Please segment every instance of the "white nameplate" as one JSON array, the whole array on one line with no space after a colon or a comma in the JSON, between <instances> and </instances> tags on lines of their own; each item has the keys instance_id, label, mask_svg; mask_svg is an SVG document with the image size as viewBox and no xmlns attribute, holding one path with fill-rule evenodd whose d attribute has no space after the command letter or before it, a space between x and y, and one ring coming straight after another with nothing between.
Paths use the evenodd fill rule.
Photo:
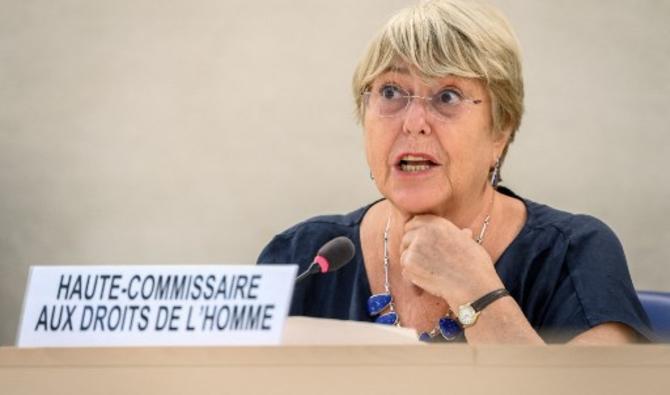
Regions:
<instances>
[{"instance_id":1,"label":"white nameplate","mask_svg":"<svg viewBox=\"0 0 670 395\"><path fill-rule=\"evenodd\" d=\"M193 346L218 345L278 345L280 341L292 294L297 265L182 265L174 266L31 266L17 341L17 347Z\"/></svg>"}]
</instances>

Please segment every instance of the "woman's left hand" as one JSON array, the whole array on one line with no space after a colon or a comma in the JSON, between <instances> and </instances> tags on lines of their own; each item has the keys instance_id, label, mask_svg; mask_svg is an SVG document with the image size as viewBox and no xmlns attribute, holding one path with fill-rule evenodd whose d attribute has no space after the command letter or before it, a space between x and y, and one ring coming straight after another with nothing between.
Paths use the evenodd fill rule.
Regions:
<instances>
[{"instance_id":1,"label":"woman's left hand","mask_svg":"<svg viewBox=\"0 0 670 395\"><path fill-rule=\"evenodd\" d=\"M403 268L402 276L415 285L436 296L443 298L453 307L470 302L493 290L504 287L495 270L489 255L483 247L474 241L471 229L460 229L445 218L432 215L420 215L414 217L405 224L405 233L402 239L400 261Z\"/></svg>"}]
</instances>

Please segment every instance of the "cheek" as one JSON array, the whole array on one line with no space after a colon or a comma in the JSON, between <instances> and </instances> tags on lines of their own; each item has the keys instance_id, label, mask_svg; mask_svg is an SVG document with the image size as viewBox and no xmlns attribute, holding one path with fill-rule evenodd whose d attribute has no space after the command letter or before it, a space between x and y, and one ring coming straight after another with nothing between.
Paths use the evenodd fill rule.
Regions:
<instances>
[{"instance_id":1,"label":"cheek","mask_svg":"<svg viewBox=\"0 0 670 395\"><path fill-rule=\"evenodd\" d=\"M488 171L488 159L491 155L492 145L490 140L485 138L475 138L462 136L454 136L446 142L442 141L442 145L448 158L447 170L451 181L456 189L462 189L459 186L472 184L473 182L478 184L480 180L487 177Z\"/></svg>"},{"instance_id":2,"label":"cheek","mask_svg":"<svg viewBox=\"0 0 670 395\"><path fill-rule=\"evenodd\" d=\"M378 125L366 122L364 126L364 138L366 157L368 164L370 168L376 176L380 176L387 166L389 152L390 150L390 142L388 134L383 133L383 130L379 129Z\"/></svg>"},{"instance_id":3,"label":"cheek","mask_svg":"<svg viewBox=\"0 0 670 395\"><path fill-rule=\"evenodd\" d=\"M374 151L374 143L371 138L371 134L368 129L364 129L363 132L364 146L366 158L369 167L372 168L373 166Z\"/></svg>"}]
</instances>

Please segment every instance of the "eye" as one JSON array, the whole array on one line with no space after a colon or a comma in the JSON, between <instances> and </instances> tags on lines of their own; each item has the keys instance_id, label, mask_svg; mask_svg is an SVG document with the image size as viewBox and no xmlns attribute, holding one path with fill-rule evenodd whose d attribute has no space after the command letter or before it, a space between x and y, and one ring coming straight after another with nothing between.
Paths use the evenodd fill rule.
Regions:
<instances>
[{"instance_id":1,"label":"eye","mask_svg":"<svg viewBox=\"0 0 670 395\"><path fill-rule=\"evenodd\" d=\"M457 92L451 89L446 89L436 95L437 100L439 104L454 105L460 103L462 99L461 95Z\"/></svg>"},{"instance_id":2,"label":"eye","mask_svg":"<svg viewBox=\"0 0 670 395\"><path fill-rule=\"evenodd\" d=\"M392 85L387 84L382 86L379 91L381 97L388 100L397 99L405 95L405 94L399 87Z\"/></svg>"}]
</instances>

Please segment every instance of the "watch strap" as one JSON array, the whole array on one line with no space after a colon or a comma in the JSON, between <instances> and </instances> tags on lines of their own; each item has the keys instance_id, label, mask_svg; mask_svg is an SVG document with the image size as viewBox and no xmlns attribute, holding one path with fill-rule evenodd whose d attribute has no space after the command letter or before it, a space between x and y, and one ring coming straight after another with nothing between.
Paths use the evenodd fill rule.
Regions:
<instances>
[{"instance_id":1,"label":"watch strap","mask_svg":"<svg viewBox=\"0 0 670 395\"><path fill-rule=\"evenodd\" d=\"M488 293L470 304L470 306L476 311L474 312L479 312L483 310L487 306L498 299L511 294L504 288L501 288Z\"/></svg>"}]
</instances>

